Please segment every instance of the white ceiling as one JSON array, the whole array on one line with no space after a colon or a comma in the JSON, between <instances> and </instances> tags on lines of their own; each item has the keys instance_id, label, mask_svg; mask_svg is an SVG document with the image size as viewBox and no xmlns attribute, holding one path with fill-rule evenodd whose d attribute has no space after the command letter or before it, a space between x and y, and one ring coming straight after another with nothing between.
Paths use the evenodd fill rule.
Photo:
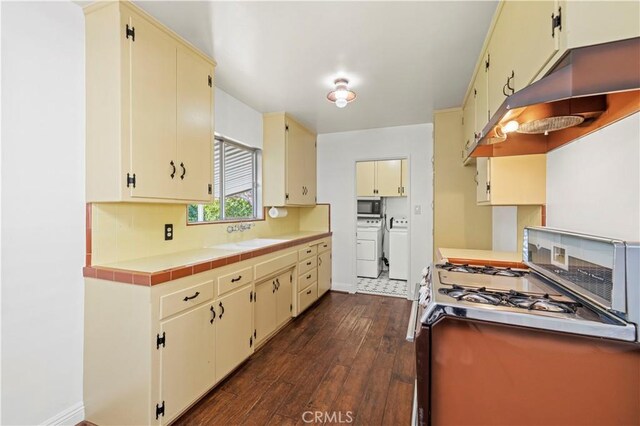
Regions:
<instances>
[{"instance_id":1,"label":"white ceiling","mask_svg":"<svg viewBox=\"0 0 640 426\"><path fill-rule=\"evenodd\" d=\"M497 2L493 1L367 2L221 2L199 1L137 1L138 5L216 60L216 86L261 112L286 111L320 133L324 133L431 122L433 109L460 106ZM347 77L359 97L344 109L339 109L325 99L336 77Z\"/></svg>"}]
</instances>

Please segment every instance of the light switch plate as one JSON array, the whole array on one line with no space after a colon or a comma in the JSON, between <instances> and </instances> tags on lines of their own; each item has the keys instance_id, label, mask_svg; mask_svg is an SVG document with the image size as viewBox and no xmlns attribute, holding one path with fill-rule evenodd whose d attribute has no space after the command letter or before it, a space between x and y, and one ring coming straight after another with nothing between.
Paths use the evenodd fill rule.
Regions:
<instances>
[{"instance_id":1,"label":"light switch plate","mask_svg":"<svg viewBox=\"0 0 640 426\"><path fill-rule=\"evenodd\" d=\"M421 205L415 205L414 208L414 214L417 215L421 215L422 210Z\"/></svg>"}]
</instances>

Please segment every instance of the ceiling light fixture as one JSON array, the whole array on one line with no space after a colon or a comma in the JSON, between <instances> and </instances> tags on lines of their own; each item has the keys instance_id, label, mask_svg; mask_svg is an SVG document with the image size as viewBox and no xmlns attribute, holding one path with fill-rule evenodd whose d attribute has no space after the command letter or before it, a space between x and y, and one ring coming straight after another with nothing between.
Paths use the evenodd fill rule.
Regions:
<instances>
[{"instance_id":1,"label":"ceiling light fixture","mask_svg":"<svg viewBox=\"0 0 640 426\"><path fill-rule=\"evenodd\" d=\"M344 108L348 103L352 101L356 98L356 93L348 89L348 79L340 79L336 79L334 83L335 85L335 89L327 94L327 99L335 104L339 108Z\"/></svg>"}]
</instances>

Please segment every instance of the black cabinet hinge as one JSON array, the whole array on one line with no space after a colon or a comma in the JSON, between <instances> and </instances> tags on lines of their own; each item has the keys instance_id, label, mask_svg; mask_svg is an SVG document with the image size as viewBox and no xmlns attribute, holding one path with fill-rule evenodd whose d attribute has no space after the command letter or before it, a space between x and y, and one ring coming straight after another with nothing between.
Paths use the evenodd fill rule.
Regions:
<instances>
[{"instance_id":1,"label":"black cabinet hinge","mask_svg":"<svg viewBox=\"0 0 640 426\"><path fill-rule=\"evenodd\" d=\"M157 348L158 350L161 344L164 348L165 347L166 341L166 335L164 331L162 334L162 336L159 334L157 334Z\"/></svg>"},{"instance_id":2,"label":"black cabinet hinge","mask_svg":"<svg viewBox=\"0 0 640 426\"><path fill-rule=\"evenodd\" d=\"M130 36L132 39L132 41L135 41L135 27L129 27L128 23L126 26L126 36L127 40Z\"/></svg>"},{"instance_id":3,"label":"black cabinet hinge","mask_svg":"<svg viewBox=\"0 0 640 426\"><path fill-rule=\"evenodd\" d=\"M477 89L474 88L474 98L478 97L477 96Z\"/></svg>"},{"instance_id":4,"label":"black cabinet hinge","mask_svg":"<svg viewBox=\"0 0 640 426\"><path fill-rule=\"evenodd\" d=\"M292 283L292 274L290 274L290 283Z\"/></svg>"},{"instance_id":5,"label":"black cabinet hinge","mask_svg":"<svg viewBox=\"0 0 640 426\"><path fill-rule=\"evenodd\" d=\"M253 300L253 293L254 292L250 291L250 302L253 302L254 298Z\"/></svg>"},{"instance_id":6,"label":"black cabinet hinge","mask_svg":"<svg viewBox=\"0 0 640 426\"><path fill-rule=\"evenodd\" d=\"M556 15L552 12L551 18L552 34L552 38L556 37L555 36L555 31L557 27L559 32L560 31L562 30L561 7L560 6L558 9L558 14Z\"/></svg>"},{"instance_id":7,"label":"black cabinet hinge","mask_svg":"<svg viewBox=\"0 0 640 426\"><path fill-rule=\"evenodd\" d=\"M135 173L132 175L131 176L128 172L127 174L127 181L126 186L128 187L132 186L134 189L136 186L136 177Z\"/></svg>"},{"instance_id":8,"label":"black cabinet hinge","mask_svg":"<svg viewBox=\"0 0 640 426\"><path fill-rule=\"evenodd\" d=\"M165 410L165 401L162 401L162 405L156 404L156 408L155 412L156 416L155 415L156 420L160 417L158 416L163 416L164 418Z\"/></svg>"},{"instance_id":9,"label":"black cabinet hinge","mask_svg":"<svg viewBox=\"0 0 640 426\"><path fill-rule=\"evenodd\" d=\"M211 87L212 87L212 76L209 75L208 78L208 86Z\"/></svg>"},{"instance_id":10,"label":"black cabinet hinge","mask_svg":"<svg viewBox=\"0 0 640 426\"><path fill-rule=\"evenodd\" d=\"M285 124L285 131L289 131L289 127L288 124Z\"/></svg>"},{"instance_id":11,"label":"black cabinet hinge","mask_svg":"<svg viewBox=\"0 0 640 426\"><path fill-rule=\"evenodd\" d=\"M251 336L250 339L250 345L248 346L252 347L253 343L253 336Z\"/></svg>"},{"instance_id":12,"label":"black cabinet hinge","mask_svg":"<svg viewBox=\"0 0 640 426\"><path fill-rule=\"evenodd\" d=\"M490 67L490 54L487 55L487 60L485 62L485 71L487 71Z\"/></svg>"},{"instance_id":13,"label":"black cabinet hinge","mask_svg":"<svg viewBox=\"0 0 640 426\"><path fill-rule=\"evenodd\" d=\"M491 187L490 183L487 183L486 186L486 192L489 193L490 193L491 189Z\"/></svg>"},{"instance_id":14,"label":"black cabinet hinge","mask_svg":"<svg viewBox=\"0 0 640 426\"><path fill-rule=\"evenodd\" d=\"M292 312L292 304L290 304L290 312Z\"/></svg>"},{"instance_id":15,"label":"black cabinet hinge","mask_svg":"<svg viewBox=\"0 0 640 426\"><path fill-rule=\"evenodd\" d=\"M254 339L257 338L257 331L258 330L254 329L254 334L253 332Z\"/></svg>"},{"instance_id":16,"label":"black cabinet hinge","mask_svg":"<svg viewBox=\"0 0 640 426\"><path fill-rule=\"evenodd\" d=\"M211 195L212 193L212 184L208 184L208 194Z\"/></svg>"},{"instance_id":17,"label":"black cabinet hinge","mask_svg":"<svg viewBox=\"0 0 640 426\"><path fill-rule=\"evenodd\" d=\"M289 200L289 195L287 192L285 195L285 200Z\"/></svg>"}]
</instances>

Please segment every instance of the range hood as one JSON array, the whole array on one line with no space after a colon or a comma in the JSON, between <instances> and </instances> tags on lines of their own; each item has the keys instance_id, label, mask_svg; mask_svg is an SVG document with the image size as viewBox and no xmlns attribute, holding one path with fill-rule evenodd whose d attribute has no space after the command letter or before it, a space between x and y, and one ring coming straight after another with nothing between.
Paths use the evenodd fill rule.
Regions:
<instances>
[{"instance_id":1,"label":"range hood","mask_svg":"<svg viewBox=\"0 0 640 426\"><path fill-rule=\"evenodd\" d=\"M485 127L471 154L472 158L545 153L626 117L640 110L640 37L620 41L573 49L567 52L542 79L507 97Z\"/></svg>"}]
</instances>

